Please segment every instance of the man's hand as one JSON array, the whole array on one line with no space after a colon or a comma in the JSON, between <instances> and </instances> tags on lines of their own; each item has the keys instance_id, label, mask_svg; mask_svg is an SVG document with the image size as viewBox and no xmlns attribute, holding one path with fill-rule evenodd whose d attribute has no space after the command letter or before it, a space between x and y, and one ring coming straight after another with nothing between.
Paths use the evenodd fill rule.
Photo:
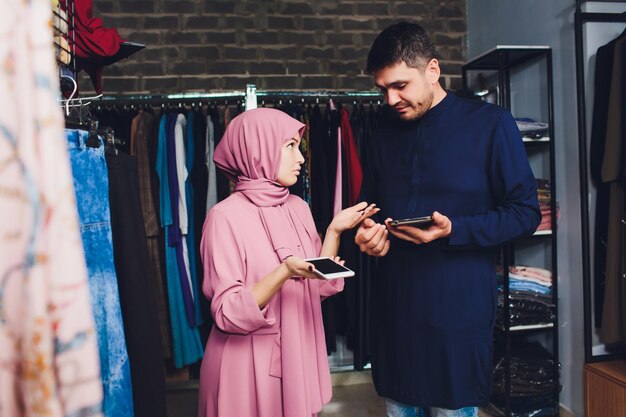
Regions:
<instances>
[{"instance_id":1,"label":"man's hand","mask_svg":"<svg viewBox=\"0 0 626 417\"><path fill-rule=\"evenodd\" d=\"M388 234L387 228L383 225L375 222L371 218L366 218L361 224L355 236L355 242L359 247L361 251L369 255L381 257L386 255L390 246L390 242L387 238Z\"/></svg>"},{"instance_id":2,"label":"man's hand","mask_svg":"<svg viewBox=\"0 0 626 417\"><path fill-rule=\"evenodd\" d=\"M432 225L427 229L422 229L411 226L392 226L388 223L393 219L388 218L385 221L390 232L398 238L417 244L428 243L437 239L449 236L451 234L452 226L450 219L438 212L434 212L432 215L433 221Z\"/></svg>"}]
</instances>

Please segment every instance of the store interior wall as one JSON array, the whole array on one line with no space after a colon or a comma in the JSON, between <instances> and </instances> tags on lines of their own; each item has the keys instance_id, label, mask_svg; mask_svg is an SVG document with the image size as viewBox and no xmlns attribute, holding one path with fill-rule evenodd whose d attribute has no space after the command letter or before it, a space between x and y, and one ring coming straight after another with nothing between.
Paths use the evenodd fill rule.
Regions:
<instances>
[{"instance_id":1,"label":"store interior wall","mask_svg":"<svg viewBox=\"0 0 626 417\"><path fill-rule=\"evenodd\" d=\"M562 405L579 417L583 416L584 398L583 375L584 353L584 334L582 300L582 284L580 204L578 156L575 56L574 31L574 18L575 2L571 0L529 0L522 2L495 0L468 0L467 8L468 28L468 59L472 58L499 45L549 45L553 51L554 127L555 134L556 194L560 208L557 235L559 302L559 357L561 364L561 382L563 386L560 399Z\"/></svg>"},{"instance_id":2,"label":"store interior wall","mask_svg":"<svg viewBox=\"0 0 626 417\"><path fill-rule=\"evenodd\" d=\"M461 66L465 60L466 16L466 0L358 0L215 0L93 0L93 16L102 19L104 26L117 29L124 40L148 44L147 48L126 59L104 69L103 88L105 95L137 93L163 94L168 93L243 90L248 82L256 84L258 89L285 90L373 90L373 80L364 70L368 50L373 40L382 29L400 20L419 20L433 37L441 55L444 85L455 90L461 86ZM81 92L88 94L94 91L87 77L83 75L80 81Z\"/></svg>"}]
</instances>

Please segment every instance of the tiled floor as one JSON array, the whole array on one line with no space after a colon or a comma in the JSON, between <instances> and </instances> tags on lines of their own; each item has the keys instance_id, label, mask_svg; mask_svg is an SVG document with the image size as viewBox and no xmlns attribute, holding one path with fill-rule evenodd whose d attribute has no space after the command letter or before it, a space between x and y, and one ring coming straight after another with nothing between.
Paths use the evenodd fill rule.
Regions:
<instances>
[{"instance_id":1,"label":"tiled floor","mask_svg":"<svg viewBox=\"0 0 626 417\"><path fill-rule=\"evenodd\" d=\"M317 416L324 417L386 417L384 401L376 393L372 383L337 386L333 387L333 399L329 404L325 405L323 411Z\"/></svg>"},{"instance_id":2,"label":"tiled floor","mask_svg":"<svg viewBox=\"0 0 626 417\"><path fill-rule=\"evenodd\" d=\"M384 401L377 396L372 384L356 384L343 386L334 387L333 394L333 400L325 406L323 412L318 415L320 417L382 417L386 416L385 411ZM197 389L186 390L170 391L167 398L167 417L197 417Z\"/></svg>"},{"instance_id":3,"label":"tiled floor","mask_svg":"<svg viewBox=\"0 0 626 417\"><path fill-rule=\"evenodd\" d=\"M375 393L369 372L353 372L333 374L333 400L325 406L319 417L386 417L384 401ZM186 390L169 390L167 399L168 417L197 417L197 389L188 389ZM479 417L489 417L485 414L479 413Z\"/></svg>"}]
</instances>

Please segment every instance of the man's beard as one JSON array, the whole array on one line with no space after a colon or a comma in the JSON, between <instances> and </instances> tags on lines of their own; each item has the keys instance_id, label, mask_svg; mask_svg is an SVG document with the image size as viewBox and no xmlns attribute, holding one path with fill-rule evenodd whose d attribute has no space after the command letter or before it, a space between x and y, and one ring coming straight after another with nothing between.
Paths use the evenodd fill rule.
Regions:
<instances>
[{"instance_id":1,"label":"man's beard","mask_svg":"<svg viewBox=\"0 0 626 417\"><path fill-rule=\"evenodd\" d=\"M398 113L400 118L405 121L411 121L416 120L422 117L430 108L433 102L434 98L434 93L431 92L427 98L421 102L421 106L418 102L417 108L409 103L405 102L409 105L411 111L407 113Z\"/></svg>"}]
</instances>

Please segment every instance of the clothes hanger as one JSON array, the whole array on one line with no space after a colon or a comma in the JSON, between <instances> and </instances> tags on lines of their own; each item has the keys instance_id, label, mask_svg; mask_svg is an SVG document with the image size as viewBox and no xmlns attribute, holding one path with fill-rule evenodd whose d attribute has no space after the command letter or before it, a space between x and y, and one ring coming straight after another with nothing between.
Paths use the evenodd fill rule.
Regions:
<instances>
[{"instance_id":1,"label":"clothes hanger","mask_svg":"<svg viewBox=\"0 0 626 417\"><path fill-rule=\"evenodd\" d=\"M90 123L90 132L87 140L84 144L88 147L95 148L99 148L101 143L98 134L98 127L99 123L96 119Z\"/></svg>"},{"instance_id":2,"label":"clothes hanger","mask_svg":"<svg viewBox=\"0 0 626 417\"><path fill-rule=\"evenodd\" d=\"M62 76L61 74L61 78L65 78L69 79L72 83L73 87L73 90L70 96L67 100L63 100L60 102L64 103L65 111L65 115L69 117L69 106L70 100L72 100L78 89L77 83L76 80L72 77L68 75L63 74Z\"/></svg>"},{"instance_id":3,"label":"clothes hanger","mask_svg":"<svg viewBox=\"0 0 626 417\"><path fill-rule=\"evenodd\" d=\"M115 133L112 128L105 129L106 137L106 152L113 153L117 156L119 152L116 145L124 145L125 141L121 139L115 137Z\"/></svg>"}]
</instances>

